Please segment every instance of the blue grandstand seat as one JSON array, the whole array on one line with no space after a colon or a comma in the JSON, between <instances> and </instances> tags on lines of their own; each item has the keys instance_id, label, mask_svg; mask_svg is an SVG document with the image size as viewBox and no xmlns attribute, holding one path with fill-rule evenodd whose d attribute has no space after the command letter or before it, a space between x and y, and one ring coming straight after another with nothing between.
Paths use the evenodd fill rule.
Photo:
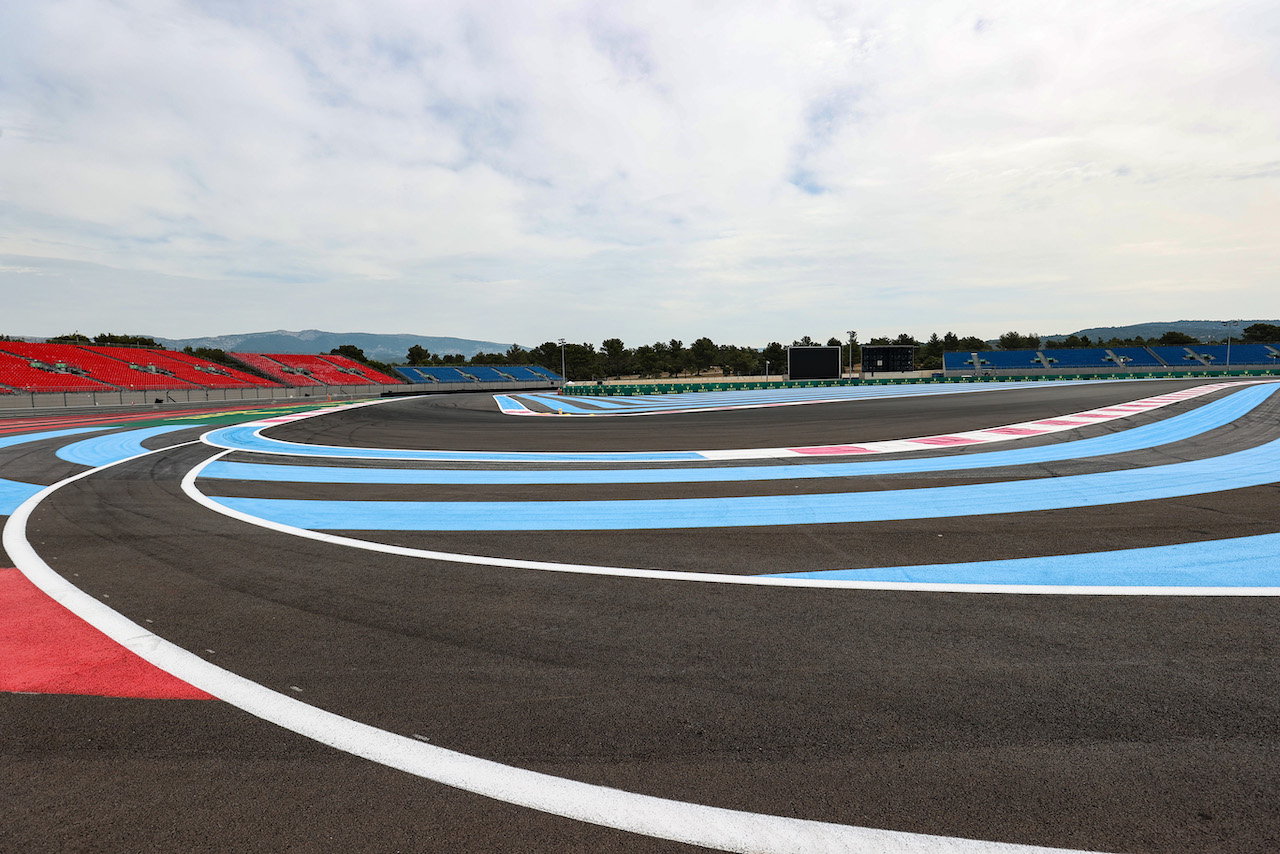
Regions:
<instances>
[{"instance_id":1,"label":"blue grandstand seat","mask_svg":"<svg viewBox=\"0 0 1280 854\"><path fill-rule=\"evenodd\" d=\"M468 373L472 375L478 380L484 382L507 382L512 378L506 374L505 368L496 368L489 366L481 366L467 365L464 370Z\"/></svg>"},{"instance_id":2,"label":"blue grandstand seat","mask_svg":"<svg viewBox=\"0 0 1280 854\"><path fill-rule=\"evenodd\" d=\"M976 353L980 361L979 365L972 364L972 354L968 352L949 354L944 353L944 368L956 370L1015 368L1020 369L1044 368L1036 357L1038 352L1031 350L1017 350L1015 351L988 351ZM946 356L959 356L957 360L948 360ZM957 366L952 368L951 361L958 362Z\"/></svg>"},{"instance_id":3,"label":"blue grandstand seat","mask_svg":"<svg viewBox=\"0 0 1280 854\"><path fill-rule=\"evenodd\" d=\"M445 383L460 383L475 382L473 380L462 373L458 368L450 367L434 366L436 367L422 368L418 369L424 374L433 378L438 382Z\"/></svg>"},{"instance_id":4,"label":"blue grandstand seat","mask_svg":"<svg viewBox=\"0 0 1280 854\"><path fill-rule=\"evenodd\" d=\"M414 366L397 366L393 369L411 383L435 382L436 380L428 375L424 374L421 368Z\"/></svg>"},{"instance_id":5,"label":"blue grandstand seat","mask_svg":"<svg viewBox=\"0 0 1280 854\"><path fill-rule=\"evenodd\" d=\"M1106 349L1098 348L1074 348L1064 349L1042 350L1043 355L1050 360L1050 366L1054 368L1088 368L1100 371L1111 370L1117 367L1117 363L1109 358Z\"/></svg>"},{"instance_id":6,"label":"blue grandstand seat","mask_svg":"<svg viewBox=\"0 0 1280 854\"><path fill-rule=\"evenodd\" d=\"M548 381L561 383L565 382L564 377L552 370L547 369L540 366L527 366L528 370L536 375L539 379Z\"/></svg>"},{"instance_id":7,"label":"blue grandstand seat","mask_svg":"<svg viewBox=\"0 0 1280 854\"><path fill-rule=\"evenodd\" d=\"M531 381L544 379L541 375L535 373L529 368L525 366L507 366L502 369L516 380L527 381Z\"/></svg>"},{"instance_id":8,"label":"blue grandstand seat","mask_svg":"<svg viewBox=\"0 0 1280 854\"><path fill-rule=\"evenodd\" d=\"M411 383L424 383L523 382L563 382L562 378L554 372L537 366L485 366L464 365L460 366L395 366L396 372Z\"/></svg>"},{"instance_id":9,"label":"blue grandstand seat","mask_svg":"<svg viewBox=\"0 0 1280 854\"><path fill-rule=\"evenodd\" d=\"M1220 361L1225 366L1226 345L1221 346L1221 356L1218 355L1218 347L1214 345L1192 345L1191 347L1175 346L1163 346L1149 348L1152 352L1171 367L1203 367L1204 363L1200 359L1196 358L1196 354L1205 356L1209 364L1216 367Z\"/></svg>"},{"instance_id":10,"label":"blue grandstand seat","mask_svg":"<svg viewBox=\"0 0 1280 854\"><path fill-rule=\"evenodd\" d=\"M1122 357L1124 365L1130 367L1161 367L1162 363L1145 347L1115 347L1110 349L1117 357Z\"/></svg>"},{"instance_id":11,"label":"blue grandstand seat","mask_svg":"<svg viewBox=\"0 0 1280 854\"><path fill-rule=\"evenodd\" d=\"M1230 348L1230 363L1233 367L1239 365L1275 367L1280 365L1280 344L1233 344ZM1218 345L1213 347L1197 348L1212 350L1216 356L1221 349L1221 364L1226 365L1228 357L1226 345Z\"/></svg>"},{"instance_id":12,"label":"blue grandstand seat","mask_svg":"<svg viewBox=\"0 0 1280 854\"><path fill-rule=\"evenodd\" d=\"M954 371L977 370L991 367L991 363L986 359L987 353L983 352L976 353L980 361L976 366L973 362L973 354L969 352L945 352L943 356L944 370Z\"/></svg>"}]
</instances>

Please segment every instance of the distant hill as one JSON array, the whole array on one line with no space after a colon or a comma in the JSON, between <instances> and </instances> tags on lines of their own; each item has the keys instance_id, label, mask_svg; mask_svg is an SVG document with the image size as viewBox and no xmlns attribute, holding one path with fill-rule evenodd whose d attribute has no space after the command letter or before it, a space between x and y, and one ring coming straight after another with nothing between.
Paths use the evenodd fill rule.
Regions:
<instances>
[{"instance_id":1,"label":"distant hill","mask_svg":"<svg viewBox=\"0 0 1280 854\"><path fill-rule=\"evenodd\" d=\"M1221 320L1181 320L1168 322L1152 322L1114 327L1100 327L1083 329L1071 334L1079 336L1088 336L1091 340L1129 339L1141 336L1145 338L1158 338L1167 331L1176 331L1200 339L1207 337L1217 340L1225 338L1228 331ZM1231 328L1232 337L1239 337L1245 327L1258 323L1275 324L1280 325L1280 320L1241 320ZM1044 341L1059 341L1067 337L1066 334L1043 336Z\"/></svg>"},{"instance_id":2,"label":"distant hill","mask_svg":"<svg viewBox=\"0 0 1280 854\"><path fill-rule=\"evenodd\" d=\"M469 358L480 352L505 352L511 344L449 337L437 337L406 334L340 333L315 330L291 331L277 331L183 339L171 339L152 336L167 348L179 350L186 346L215 348L235 352L295 353L326 353L344 344L354 345L362 349L369 359L390 363L405 363L408 349L414 345L419 345L436 354L461 354Z\"/></svg>"}]
</instances>

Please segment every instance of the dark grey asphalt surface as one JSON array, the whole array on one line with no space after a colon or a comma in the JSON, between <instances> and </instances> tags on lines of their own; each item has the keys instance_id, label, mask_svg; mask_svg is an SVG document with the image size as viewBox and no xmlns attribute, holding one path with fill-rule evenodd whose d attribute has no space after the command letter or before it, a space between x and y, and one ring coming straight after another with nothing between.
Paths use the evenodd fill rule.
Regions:
<instances>
[{"instance_id":1,"label":"dark grey asphalt surface","mask_svg":"<svg viewBox=\"0 0 1280 854\"><path fill-rule=\"evenodd\" d=\"M411 399L352 412L339 421L298 422L269 429L266 434L281 440L354 446L478 450L701 450L719 448L774 447L884 440L982 428L1071 413L1185 389L1195 384L1180 380L1129 383L1088 383L1072 386L1013 389L994 384L982 391L824 404L654 416L560 418L499 416L490 395L473 394Z\"/></svg>"},{"instance_id":2,"label":"dark grey asphalt surface","mask_svg":"<svg viewBox=\"0 0 1280 854\"><path fill-rule=\"evenodd\" d=\"M32 542L55 568L158 634L263 684L360 721L510 764L648 794L766 813L972 838L1117 851L1273 851L1280 846L1280 604L1273 599L990 595L749 588L469 567L359 552L241 525L189 503L177 483L211 448L180 448L119 467L60 490L31 520ZM219 703L0 695L0 793L9 805L0 847L21 850L675 851L692 849L513 808L342 755ZM360 534L371 539L489 555L745 573L981 559L1149 545L1280 531L1280 493L1274 485L1186 499L1015 515L828 526L595 534ZM744 447L895 438L1005 424L1157 394L1186 384L1139 383L680 416L569 422L503 418L462 397L393 403L276 428L275 437L335 444L537 450ZM1201 457L1276 436L1273 407L1246 426L1157 451L1035 468L1038 477ZM1029 475L1006 469L878 479L860 488L909 488ZM204 482L210 493L253 494L242 487ZM286 485L271 494L316 495L314 487ZM642 494L633 488L607 488L613 498ZM1138 420L1168 417L1196 402Z\"/></svg>"}]
</instances>

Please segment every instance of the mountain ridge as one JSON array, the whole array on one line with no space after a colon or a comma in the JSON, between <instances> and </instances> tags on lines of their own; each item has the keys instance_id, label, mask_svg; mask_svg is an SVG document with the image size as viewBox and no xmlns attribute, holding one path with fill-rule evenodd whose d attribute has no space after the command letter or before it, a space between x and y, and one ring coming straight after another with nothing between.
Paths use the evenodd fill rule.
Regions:
<instances>
[{"instance_id":1,"label":"mountain ridge","mask_svg":"<svg viewBox=\"0 0 1280 854\"><path fill-rule=\"evenodd\" d=\"M437 354L461 354L469 358L481 352L505 352L511 345L507 343L443 336L349 332L331 332L313 329L294 331L282 330L180 339L151 336L167 348L180 349L187 346L214 348L234 352L316 353L329 351L348 344L361 348L368 358L381 362L402 363L406 361L408 348L417 345Z\"/></svg>"},{"instance_id":2,"label":"mountain ridge","mask_svg":"<svg viewBox=\"0 0 1280 854\"><path fill-rule=\"evenodd\" d=\"M1165 322L1148 322L1123 326L1086 328L1072 333L1042 336L1043 341L1059 341L1073 334L1081 337L1086 335L1093 340L1108 340L1112 338L1128 339L1140 336L1144 338L1156 338L1168 331L1176 331L1202 340L1207 337L1217 341L1227 337L1228 328L1225 324L1229 323L1232 337L1238 339L1242 334L1245 327L1259 323L1280 325L1280 320L1261 319L1232 321L1210 320L1184 320Z\"/></svg>"}]
</instances>

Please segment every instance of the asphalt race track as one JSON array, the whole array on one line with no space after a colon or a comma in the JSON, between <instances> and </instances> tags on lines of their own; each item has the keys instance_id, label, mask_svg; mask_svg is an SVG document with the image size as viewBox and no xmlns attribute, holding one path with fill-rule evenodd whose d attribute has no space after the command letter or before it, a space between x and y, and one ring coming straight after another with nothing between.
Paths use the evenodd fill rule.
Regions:
<instances>
[{"instance_id":1,"label":"asphalt race track","mask_svg":"<svg viewBox=\"0 0 1280 854\"><path fill-rule=\"evenodd\" d=\"M5 809L0 848L17 851L959 851L1267 852L1280 849L1280 383L1174 380L788 390L625 399L483 394L409 398L316 410L0 420L0 512L6 519L0 575L0 783Z\"/></svg>"}]
</instances>

